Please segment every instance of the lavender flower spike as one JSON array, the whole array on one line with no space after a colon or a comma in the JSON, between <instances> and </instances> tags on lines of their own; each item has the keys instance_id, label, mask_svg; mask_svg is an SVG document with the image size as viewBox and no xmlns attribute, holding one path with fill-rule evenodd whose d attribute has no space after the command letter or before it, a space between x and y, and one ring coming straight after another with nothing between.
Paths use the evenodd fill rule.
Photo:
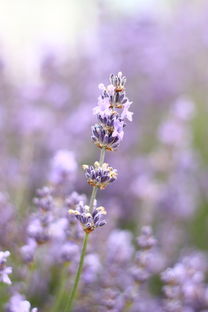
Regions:
<instances>
[{"instance_id":1,"label":"lavender flower spike","mask_svg":"<svg viewBox=\"0 0 208 312\"><path fill-rule=\"evenodd\" d=\"M137 239L137 244L140 249L136 252L135 257L135 262L133 267L132 265L131 272L133 278L134 278L135 282L140 284L145 282L146 281L155 273L160 269L161 261L161 259L158 259L157 262L155 260L158 256L155 249L157 242L153 235L151 226L143 226L141 229L141 233Z\"/></svg>"},{"instance_id":2,"label":"lavender flower spike","mask_svg":"<svg viewBox=\"0 0 208 312\"><path fill-rule=\"evenodd\" d=\"M2 252L4 251L0 251L0 281L1 281L6 284L10 285L12 284L10 279L8 275L12 273L12 268L6 266L7 258L8 257L10 256L10 252L8 251Z\"/></svg>"},{"instance_id":3,"label":"lavender flower spike","mask_svg":"<svg viewBox=\"0 0 208 312\"><path fill-rule=\"evenodd\" d=\"M98 122L92 128L92 134L91 138L97 147L101 148L100 159L94 163L94 166L83 165L83 167L87 181L92 187L92 191L89 206L85 205L80 201L75 210L71 209L70 208L69 213L74 215L80 222L86 234L84 238L80 259L72 291L67 304L65 311L72 312L73 304L76 295L81 273L83 268L84 260L87 248L88 236L95 228L102 226L107 223L106 222L103 216L107 213L103 207L96 207L96 194L98 189L104 189L107 185L116 180L117 176L117 171L104 162L106 150L113 151L117 149L124 135L125 120L132 120L133 113L129 112L129 108L131 104L125 94L125 85L126 79L120 71L117 75L110 75L110 82L111 84L106 87L102 84L98 85L101 92L101 94L98 99L98 105L93 109L93 113L97 115Z\"/></svg>"}]
</instances>

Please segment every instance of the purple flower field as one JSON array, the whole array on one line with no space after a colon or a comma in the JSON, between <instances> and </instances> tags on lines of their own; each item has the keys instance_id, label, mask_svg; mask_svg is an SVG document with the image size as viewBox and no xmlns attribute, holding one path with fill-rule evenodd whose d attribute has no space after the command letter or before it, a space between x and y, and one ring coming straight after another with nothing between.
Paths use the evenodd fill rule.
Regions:
<instances>
[{"instance_id":1,"label":"purple flower field","mask_svg":"<svg viewBox=\"0 0 208 312\"><path fill-rule=\"evenodd\" d=\"M208 312L208 306L208 77L208 4L204 1L183 1L171 6L167 13L151 6L145 10L139 10L135 4L135 10L116 10L108 3L93 0L91 4L94 8L97 22L93 30L77 34L75 48L66 42L64 48L65 56L60 53L59 46L43 50L35 61L39 79L21 78L21 73L11 74L10 66L11 56L3 53L4 41L0 31L0 268L0 311L13 312Z\"/></svg>"}]
</instances>

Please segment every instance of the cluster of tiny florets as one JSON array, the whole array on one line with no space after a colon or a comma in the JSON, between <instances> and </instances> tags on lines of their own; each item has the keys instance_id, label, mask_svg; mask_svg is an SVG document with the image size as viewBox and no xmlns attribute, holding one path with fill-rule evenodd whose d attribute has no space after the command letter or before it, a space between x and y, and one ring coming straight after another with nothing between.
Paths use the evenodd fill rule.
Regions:
<instances>
[{"instance_id":1,"label":"cluster of tiny florets","mask_svg":"<svg viewBox=\"0 0 208 312\"><path fill-rule=\"evenodd\" d=\"M110 183L115 181L117 177L117 170L111 167L106 163L100 165L100 163L95 161L94 166L83 165L83 170L84 168L86 178L88 183L93 186L103 189Z\"/></svg>"},{"instance_id":2,"label":"cluster of tiny florets","mask_svg":"<svg viewBox=\"0 0 208 312\"><path fill-rule=\"evenodd\" d=\"M98 99L98 105L93 109L93 113L97 116L98 122L92 128L92 139L95 144L100 148L104 148L108 150L113 151L117 149L120 144L121 140L123 139L125 123L126 120L132 121L132 117L133 113L129 111L129 107L133 103L128 100L125 91L126 76L125 78L120 71L117 75L110 75L110 82L111 84L106 87L102 84L99 85L99 89L101 90L101 94Z\"/></svg>"},{"instance_id":3,"label":"cluster of tiny florets","mask_svg":"<svg viewBox=\"0 0 208 312\"><path fill-rule=\"evenodd\" d=\"M149 226L143 226L141 230L141 233L137 239L137 243L139 248L135 255L135 261L134 265L131 270L131 273L134 279L137 283L143 283L150 278L154 271L155 270L154 265L155 251L154 247L156 246L157 242L154 236L153 237L152 228Z\"/></svg>"},{"instance_id":4,"label":"cluster of tiny florets","mask_svg":"<svg viewBox=\"0 0 208 312\"><path fill-rule=\"evenodd\" d=\"M37 208L37 213L33 215L27 229L28 235L30 238L38 244L43 244L49 241L50 236L49 233L49 228L52 220L52 216L51 211L52 211L54 207L54 203L52 195L53 191L53 189L49 187L43 187L42 189L38 189L37 192L37 197L34 198L34 202Z\"/></svg>"},{"instance_id":5,"label":"cluster of tiny florets","mask_svg":"<svg viewBox=\"0 0 208 312\"><path fill-rule=\"evenodd\" d=\"M207 263L205 258L203 254L197 253L193 253L182 258L180 262L176 263L174 267L168 268L163 272L161 274L161 278L164 283L163 291L165 295L164 305L165 311L169 312L196 311L203 311L199 308L204 305L205 307L207 304L207 297L206 293L207 291L205 281L205 273L207 269ZM196 310L190 309L195 305Z\"/></svg>"},{"instance_id":6,"label":"cluster of tiny florets","mask_svg":"<svg viewBox=\"0 0 208 312\"><path fill-rule=\"evenodd\" d=\"M37 197L35 197L33 201L36 206L38 209L39 210L47 212L47 211L51 211L53 207L53 196L52 198L53 189L49 187L45 186L42 188L37 190Z\"/></svg>"},{"instance_id":7,"label":"cluster of tiny florets","mask_svg":"<svg viewBox=\"0 0 208 312\"><path fill-rule=\"evenodd\" d=\"M101 207L96 207L96 202L95 202L92 213L91 211L90 213L90 207L87 205L83 205L85 204L81 201L77 206L75 210L71 209L70 208L69 213L74 215L81 224L85 232L89 233L93 231L95 228L100 227L106 224L106 222L104 218L104 215L106 215L106 211L104 207L100 206Z\"/></svg>"},{"instance_id":8,"label":"cluster of tiny florets","mask_svg":"<svg viewBox=\"0 0 208 312\"><path fill-rule=\"evenodd\" d=\"M11 284L11 281L8 275L12 273L12 269L11 267L7 267L6 262L7 262L7 258L10 256L10 252L8 251L0 251L0 281L6 284Z\"/></svg>"}]
</instances>

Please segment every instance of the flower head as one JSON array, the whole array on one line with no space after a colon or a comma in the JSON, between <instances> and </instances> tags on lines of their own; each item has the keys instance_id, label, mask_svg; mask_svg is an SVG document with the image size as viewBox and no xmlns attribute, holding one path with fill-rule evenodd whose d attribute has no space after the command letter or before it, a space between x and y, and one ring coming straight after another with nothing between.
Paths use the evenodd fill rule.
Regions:
<instances>
[{"instance_id":1,"label":"flower head","mask_svg":"<svg viewBox=\"0 0 208 312\"><path fill-rule=\"evenodd\" d=\"M120 137L115 135L115 132L113 137L113 132L109 132L111 131L105 129L102 125L98 124L97 124L92 127L92 135L91 137L96 146L100 148L105 148L106 150L113 151L117 149L120 144L121 139Z\"/></svg>"},{"instance_id":2,"label":"flower head","mask_svg":"<svg viewBox=\"0 0 208 312\"><path fill-rule=\"evenodd\" d=\"M0 281L2 281L2 282L10 285L11 283L11 281L8 275L12 273L12 268L6 266L7 258L8 257L10 256L10 252L8 251L2 252L4 251L0 251Z\"/></svg>"},{"instance_id":3,"label":"flower head","mask_svg":"<svg viewBox=\"0 0 208 312\"><path fill-rule=\"evenodd\" d=\"M120 92L124 90L124 87L126 82L126 78L127 77L123 76L122 72L120 72L116 75L112 74L110 76L110 81L111 83L114 87L116 92Z\"/></svg>"},{"instance_id":4,"label":"flower head","mask_svg":"<svg viewBox=\"0 0 208 312\"><path fill-rule=\"evenodd\" d=\"M7 303L6 311L11 312L38 312L37 308L32 308L31 310L31 305L29 301L25 300L25 298L21 295L17 293L12 296L8 304Z\"/></svg>"},{"instance_id":5,"label":"flower head","mask_svg":"<svg viewBox=\"0 0 208 312\"><path fill-rule=\"evenodd\" d=\"M77 164L76 162L74 153L70 151L66 150L59 150L55 155L52 160L51 162L50 181L56 185L59 184L63 183L63 181L67 181L72 179L77 169Z\"/></svg>"},{"instance_id":6,"label":"flower head","mask_svg":"<svg viewBox=\"0 0 208 312\"><path fill-rule=\"evenodd\" d=\"M151 276L152 275L158 271L159 271L162 264L162 258L161 258L159 253L156 251L155 247L157 242L153 235L151 226L143 226L141 229L141 233L137 239L138 246L140 247L140 250L136 252L135 257L135 262L131 269L131 273L134 280L140 283L142 283L148 280Z\"/></svg>"},{"instance_id":7,"label":"flower head","mask_svg":"<svg viewBox=\"0 0 208 312\"><path fill-rule=\"evenodd\" d=\"M53 209L54 205L52 193L53 193L53 189L49 187L45 186L42 188L37 190L37 197L34 198L34 203L37 207L39 209L44 212L51 211Z\"/></svg>"},{"instance_id":8,"label":"flower head","mask_svg":"<svg viewBox=\"0 0 208 312\"><path fill-rule=\"evenodd\" d=\"M124 86L126 82L126 77L120 72L116 75L110 75L110 82L111 84L106 87L102 84L99 85L99 89L101 90L101 94L98 99L98 105L93 109L93 113L97 115L98 121L99 122L92 127L92 139L95 144L100 148L105 148L106 150L115 151L123 138L124 132L124 128L126 124L124 120L132 121L133 113L129 111L129 108L132 103L128 99L126 95Z\"/></svg>"},{"instance_id":9,"label":"flower head","mask_svg":"<svg viewBox=\"0 0 208 312\"><path fill-rule=\"evenodd\" d=\"M117 176L117 170L111 167L106 163L100 165L100 163L95 161L94 166L83 165L83 168L85 172L85 175L87 179L87 181L90 185L95 186L101 189L103 189L110 183L116 180Z\"/></svg>"},{"instance_id":10,"label":"flower head","mask_svg":"<svg viewBox=\"0 0 208 312\"><path fill-rule=\"evenodd\" d=\"M76 210L71 209L70 208L69 213L74 215L81 224L83 228L84 231L88 233L92 232L95 228L102 226L106 224L106 222L104 218L104 215L106 215L106 211L104 207L100 206L101 207L96 207L96 201L95 201L92 213L91 214L89 206L83 204L83 202L80 202L77 206Z\"/></svg>"},{"instance_id":11,"label":"flower head","mask_svg":"<svg viewBox=\"0 0 208 312\"><path fill-rule=\"evenodd\" d=\"M34 259L34 255L37 245L36 241L35 240L30 238L27 243L27 244L21 247L20 251L23 261L27 263L32 262Z\"/></svg>"},{"instance_id":12,"label":"flower head","mask_svg":"<svg viewBox=\"0 0 208 312\"><path fill-rule=\"evenodd\" d=\"M50 237L49 232L49 225L51 220L49 219L47 215L36 215L38 216L34 216L30 222L27 229L28 236L36 241L36 243L41 244L43 244L49 241Z\"/></svg>"},{"instance_id":13,"label":"flower head","mask_svg":"<svg viewBox=\"0 0 208 312\"><path fill-rule=\"evenodd\" d=\"M154 236L153 237L152 228L149 226L143 226L141 230L141 233L137 240L139 247L145 249L149 249L153 248L156 244L157 242Z\"/></svg>"}]
</instances>

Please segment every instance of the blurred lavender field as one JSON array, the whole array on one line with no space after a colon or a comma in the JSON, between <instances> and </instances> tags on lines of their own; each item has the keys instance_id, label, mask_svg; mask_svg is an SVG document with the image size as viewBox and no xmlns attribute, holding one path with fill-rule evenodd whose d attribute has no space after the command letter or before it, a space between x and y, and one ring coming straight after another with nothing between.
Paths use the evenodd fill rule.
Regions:
<instances>
[{"instance_id":1,"label":"blurred lavender field","mask_svg":"<svg viewBox=\"0 0 208 312\"><path fill-rule=\"evenodd\" d=\"M186 1L173 5L166 11L154 9L154 4L144 11L135 6L133 10L116 10L110 3L90 2L93 7L96 22L93 29L89 28L75 36L75 45L65 42L65 46L42 49L35 61L36 77L23 78L22 73L13 75L11 71L11 54L0 53L0 282L1 295L0 302L0 311L13 312L62 312L70 292L78 263L83 236L82 228L68 212L81 202L86 202L92 189L86 182L81 165L93 162L100 157L91 139L91 126L97 121L91 110L97 105L99 83L109 84L108 78L110 74L122 71L127 78L126 88L132 101L133 121L125 129L124 139L118 151L107 152L106 161L118 170L118 180L103 192L99 192L98 202L107 208L106 225L90 235L79 291L72 311L79 312L147 312L151 311L190 312L208 312L208 212L208 147L207 143L208 129L207 125L208 109L208 6L206 1ZM23 62L15 68L25 67ZM3 52L4 43L2 39L1 46Z\"/></svg>"}]
</instances>

